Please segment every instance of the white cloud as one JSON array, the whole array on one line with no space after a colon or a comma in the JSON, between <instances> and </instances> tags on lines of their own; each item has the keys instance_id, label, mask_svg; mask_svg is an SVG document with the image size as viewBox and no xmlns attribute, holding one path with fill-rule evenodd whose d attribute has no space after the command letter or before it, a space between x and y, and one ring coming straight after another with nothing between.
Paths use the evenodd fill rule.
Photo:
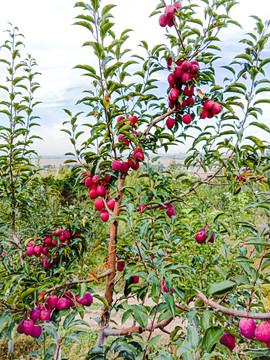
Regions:
<instances>
[{"instance_id":1,"label":"white cloud","mask_svg":"<svg viewBox=\"0 0 270 360\"><path fill-rule=\"evenodd\" d=\"M62 154L70 149L67 137L60 130L62 122L66 117L62 109L72 107L81 94L89 79L81 76L81 71L72 69L76 64L91 63L93 58L88 47L82 49L81 44L87 40L88 34L83 28L72 25L75 17L80 11L74 8L75 0L48 0L44 1L38 0L12 0L0 2L0 44L5 37L4 30L8 28L8 21L18 27L25 37L26 50L36 59L39 66L39 70L42 74L39 79L41 87L37 94L43 103L39 108L38 112L42 119L39 133L45 140L35 145L40 154ZM132 39L128 44L133 50L141 40L145 40L152 45L164 42L164 29L158 27L158 17L147 18L159 2L158 0L117 0L117 7L113 10L116 20L116 24L114 30L118 33L126 28L136 29L131 34ZM232 12L232 16L242 24L247 31L253 30L253 26L249 14L256 14L266 20L268 5L269 0L240 0L238 5ZM224 41L232 45L232 50L235 45L233 42L239 33L237 27L233 27L229 30L225 30ZM107 0L103 3L112 3L112 0ZM160 88L165 88L163 83Z\"/></svg>"}]
</instances>

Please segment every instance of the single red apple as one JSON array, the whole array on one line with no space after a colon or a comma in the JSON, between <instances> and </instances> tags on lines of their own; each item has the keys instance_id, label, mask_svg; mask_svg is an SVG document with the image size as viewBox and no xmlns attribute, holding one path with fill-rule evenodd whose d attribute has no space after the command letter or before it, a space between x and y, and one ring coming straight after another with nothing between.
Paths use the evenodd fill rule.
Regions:
<instances>
[{"instance_id":1,"label":"single red apple","mask_svg":"<svg viewBox=\"0 0 270 360\"><path fill-rule=\"evenodd\" d=\"M110 199L107 203L108 208L111 210L113 210L115 205L115 199Z\"/></svg>"},{"instance_id":2,"label":"single red apple","mask_svg":"<svg viewBox=\"0 0 270 360\"><path fill-rule=\"evenodd\" d=\"M94 205L96 210L100 211L104 208L104 204L103 200L99 199L96 199Z\"/></svg>"},{"instance_id":3,"label":"single red apple","mask_svg":"<svg viewBox=\"0 0 270 360\"><path fill-rule=\"evenodd\" d=\"M112 162L112 170L117 172L120 171L121 163L120 161L116 160Z\"/></svg>"},{"instance_id":4,"label":"single red apple","mask_svg":"<svg viewBox=\"0 0 270 360\"><path fill-rule=\"evenodd\" d=\"M106 210L102 210L100 213L101 220L104 222L107 222L109 219L109 212Z\"/></svg>"},{"instance_id":5,"label":"single red apple","mask_svg":"<svg viewBox=\"0 0 270 360\"><path fill-rule=\"evenodd\" d=\"M186 114L182 116L182 119L183 123L188 124L190 124L192 120L192 119L190 114Z\"/></svg>"},{"instance_id":6,"label":"single red apple","mask_svg":"<svg viewBox=\"0 0 270 360\"><path fill-rule=\"evenodd\" d=\"M52 295L48 297L47 301L49 305L49 306L51 309L55 309L57 307L58 297L56 295Z\"/></svg>"},{"instance_id":7,"label":"single red apple","mask_svg":"<svg viewBox=\"0 0 270 360\"><path fill-rule=\"evenodd\" d=\"M120 167L121 172L123 173L127 173L129 168L129 166L128 162L121 162Z\"/></svg>"},{"instance_id":8,"label":"single red apple","mask_svg":"<svg viewBox=\"0 0 270 360\"><path fill-rule=\"evenodd\" d=\"M42 333L42 329L41 326L37 325L38 326L34 326L31 334L30 334L33 338L37 338L40 337L41 333Z\"/></svg>"},{"instance_id":9,"label":"single red apple","mask_svg":"<svg viewBox=\"0 0 270 360\"><path fill-rule=\"evenodd\" d=\"M213 102L211 99L207 99L204 103L204 109L209 110L211 110L213 106L214 103Z\"/></svg>"},{"instance_id":10,"label":"single red apple","mask_svg":"<svg viewBox=\"0 0 270 360\"><path fill-rule=\"evenodd\" d=\"M226 332L224 332L222 338L221 336L220 342L221 344L227 347L228 347L232 352L235 347L235 337L231 335Z\"/></svg>"},{"instance_id":11,"label":"single red apple","mask_svg":"<svg viewBox=\"0 0 270 360\"><path fill-rule=\"evenodd\" d=\"M26 249L26 253L28 256L32 256L34 253L34 248L33 247L29 247Z\"/></svg>"},{"instance_id":12,"label":"single red apple","mask_svg":"<svg viewBox=\"0 0 270 360\"><path fill-rule=\"evenodd\" d=\"M256 328L256 324L254 320L253 319L243 318L239 321L239 326L240 330L244 337L245 337L248 339L253 339L254 337L255 330Z\"/></svg>"},{"instance_id":13,"label":"single red apple","mask_svg":"<svg viewBox=\"0 0 270 360\"><path fill-rule=\"evenodd\" d=\"M166 124L166 126L169 127L167 128L171 130L174 126L175 124L175 119L169 117L168 119L167 117Z\"/></svg>"},{"instance_id":14,"label":"single red apple","mask_svg":"<svg viewBox=\"0 0 270 360\"><path fill-rule=\"evenodd\" d=\"M92 185L92 179L90 176L86 178L85 180L85 184L88 188L89 187Z\"/></svg>"},{"instance_id":15,"label":"single red apple","mask_svg":"<svg viewBox=\"0 0 270 360\"><path fill-rule=\"evenodd\" d=\"M123 259L119 259L117 262L117 270L119 271L123 271L125 267L125 260Z\"/></svg>"},{"instance_id":16,"label":"single red apple","mask_svg":"<svg viewBox=\"0 0 270 360\"><path fill-rule=\"evenodd\" d=\"M262 342L266 343L270 342L270 322L266 321L262 322L258 325L257 326L254 333L256 339L260 342Z\"/></svg>"},{"instance_id":17,"label":"single red apple","mask_svg":"<svg viewBox=\"0 0 270 360\"><path fill-rule=\"evenodd\" d=\"M22 325L23 331L24 334L27 335L31 335L32 332L34 327L34 322L31 318L30 320L24 320Z\"/></svg>"},{"instance_id":18,"label":"single red apple","mask_svg":"<svg viewBox=\"0 0 270 360\"><path fill-rule=\"evenodd\" d=\"M71 307L71 303L70 299L64 298L60 298L57 302L57 309L61 310L70 308Z\"/></svg>"},{"instance_id":19,"label":"single red apple","mask_svg":"<svg viewBox=\"0 0 270 360\"><path fill-rule=\"evenodd\" d=\"M164 15L161 15L159 19L159 23L161 27L166 27L168 24L168 20L169 20L166 15L162 14Z\"/></svg>"},{"instance_id":20,"label":"single red apple","mask_svg":"<svg viewBox=\"0 0 270 360\"><path fill-rule=\"evenodd\" d=\"M89 197L92 199L97 199L98 196L97 191L96 189L92 189L89 194Z\"/></svg>"},{"instance_id":21,"label":"single red apple","mask_svg":"<svg viewBox=\"0 0 270 360\"><path fill-rule=\"evenodd\" d=\"M86 292L84 296L81 298L80 299L78 294L76 297L76 301L80 304L84 305L85 306L89 306L91 305L93 301L93 298L91 294L92 293Z\"/></svg>"},{"instance_id":22,"label":"single red apple","mask_svg":"<svg viewBox=\"0 0 270 360\"><path fill-rule=\"evenodd\" d=\"M41 253L41 247L40 246L36 246L32 249L34 249L34 254L36 257L40 257Z\"/></svg>"}]
</instances>

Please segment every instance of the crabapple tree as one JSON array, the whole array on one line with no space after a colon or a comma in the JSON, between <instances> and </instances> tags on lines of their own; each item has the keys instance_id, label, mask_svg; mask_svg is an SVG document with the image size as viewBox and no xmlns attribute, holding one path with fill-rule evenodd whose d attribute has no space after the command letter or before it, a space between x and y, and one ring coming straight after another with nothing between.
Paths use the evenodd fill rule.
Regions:
<instances>
[{"instance_id":1,"label":"crabapple tree","mask_svg":"<svg viewBox=\"0 0 270 360\"><path fill-rule=\"evenodd\" d=\"M227 64L222 56L221 35L230 27L241 30L241 25L230 17L230 9L238 4L232 0L206 0L160 1L151 14L164 32L162 43L151 47L143 40L136 55L128 47L130 29L123 30L118 36L114 31L114 4L106 5L100 0L78 1L74 6L79 11L75 24L82 27L83 46L96 58L96 66L81 64L76 66L91 82L77 103L80 111L75 114L67 109L63 130L68 136L74 148L72 159L79 186L84 186L92 203L92 222L101 221L108 231L101 244L93 250L91 257L106 246L105 273L97 274L83 270L86 239L91 233L91 222L86 224L75 214L69 214L68 221L43 230L35 241L27 242L20 264L13 270L5 263L5 278L20 275L20 289L13 285L1 302L1 307L8 311L7 324L17 324L17 331L44 342L44 334L52 336L56 342L44 356L61 359L61 344L70 342L80 333L74 326L84 324L82 307L91 306L94 296L103 302L103 308L97 320L100 326L96 344L87 354L86 359L124 358L129 359L167 359L256 358L270 354L269 303L269 177L269 143L267 139L270 129L263 119L263 110L270 102L266 95L270 91L267 70L269 61L266 57L269 22L264 23L256 16L252 16L255 27L240 40L240 52ZM193 174L175 170L157 171L158 152L161 148L167 152L174 145L190 142L190 147L185 161L186 169L193 169ZM104 296L96 295L94 281L106 277ZM156 330L163 333L168 346L165 350L158 347L159 336ZM115 324L112 311L121 312L122 324ZM217 207L215 193L230 205ZM163 76L168 79L164 93L159 85ZM242 204L236 208L230 208L236 198ZM137 304L129 305L129 298L137 298ZM30 281L34 271L33 266L40 269ZM64 332L59 326L64 316ZM81 320L74 320L77 313L81 315ZM132 325L124 325L132 318Z\"/></svg>"}]
</instances>

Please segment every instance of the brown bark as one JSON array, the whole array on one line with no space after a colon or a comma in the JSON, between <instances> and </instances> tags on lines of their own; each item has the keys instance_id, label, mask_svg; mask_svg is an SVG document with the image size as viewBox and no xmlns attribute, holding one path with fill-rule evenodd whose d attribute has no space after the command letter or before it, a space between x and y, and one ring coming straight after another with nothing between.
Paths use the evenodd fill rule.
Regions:
<instances>
[{"instance_id":1,"label":"brown bark","mask_svg":"<svg viewBox=\"0 0 270 360\"><path fill-rule=\"evenodd\" d=\"M152 127L169 116L174 113L177 112L175 106L174 108L166 113L159 117L155 120L151 121L147 128L144 132L140 139L138 140L140 141L144 140L149 133Z\"/></svg>"},{"instance_id":2,"label":"brown bark","mask_svg":"<svg viewBox=\"0 0 270 360\"><path fill-rule=\"evenodd\" d=\"M112 303L113 297L114 282L116 271L116 248L117 238L118 220L114 219L111 222L110 232L110 236L108 254L108 260L107 269L111 271L109 275L107 276L106 280L105 297L108 303L109 307L104 306L101 316L101 328L103 328L109 324L110 316L110 307ZM119 178L114 210L112 216L120 216L120 209L123 197L123 188L125 183L126 173L120 173Z\"/></svg>"},{"instance_id":3,"label":"brown bark","mask_svg":"<svg viewBox=\"0 0 270 360\"><path fill-rule=\"evenodd\" d=\"M221 312L225 314L230 315L237 317L240 317L254 319L270 319L270 313L247 313L247 311L238 311L231 308L228 308L221 305L208 298L202 293L198 290L198 294L197 296L205 303L215 310L215 312Z\"/></svg>"},{"instance_id":4,"label":"brown bark","mask_svg":"<svg viewBox=\"0 0 270 360\"><path fill-rule=\"evenodd\" d=\"M44 295L51 292L63 287L69 287L69 286L78 284L83 283L90 283L96 281L92 278L90 279L84 279L80 280L68 281L62 284L56 286L52 288L47 289L44 293ZM111 272L112 271L108 270L102 274L98 275L97 274L97 279L100 279L105 277L109 275Z\"/></svg>"},{"instance_id":5,"label":"brown bark","mask_svg":"<svg viewBox=\"0 0 270 360\"><path fill-rule=\"evenodd\" d=\"M133 327L120 329L114 329L108 328L104 329L104 335L108 337L109 336L119 336L130 335L134 333L142 333L146 331L152 331L156 329L162 329L166 327L173 319L173 318L171 315L169 318L162 321L153 326L154 325L150 324L145 328L144 328L140 326Z\"/></svg>"}]
</instances>

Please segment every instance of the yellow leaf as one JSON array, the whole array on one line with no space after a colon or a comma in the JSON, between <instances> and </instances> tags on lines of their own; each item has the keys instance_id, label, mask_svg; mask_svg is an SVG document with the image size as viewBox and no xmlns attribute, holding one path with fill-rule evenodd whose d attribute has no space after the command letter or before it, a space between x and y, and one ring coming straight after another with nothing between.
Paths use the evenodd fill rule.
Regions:
<instances>
[{"instance_id":1,"label":"yellow leaf","mask_svg":"<svg viewBox=\"0 0 270 360\"><path fill-rule=\"evenodd\" d=\"M245 172L241 174L243 176L252 177L255 175L249 172Z\"/></svg>"},{"instance_id":2,"label":"yellow leaf","mask_svg":"<svg viewBox=\"0 0 270 360\"><path fill-rule=\"evenodd\" d=\"M270 293L263 301L264 306L266 310L270 310Z\"/></svg>"},{"instance_id":3,"label":"yellow leaf","mask_svg":"<svg viewBox=\"0 0 270 360\"><path fill-rule=\"evenodd\" d=\"M46 292L44 291L43 291L39 294L38 299L38 301L41 301L43 299Z\"/></svg>"},{"instance_id":4,"label":"yellow leaf","mask_svg":"<svg viewBox=\"0 0 270 360\"><path fill-rule=\"evenodd\" d=\"M109 108L110 104L110 95L108 94L104 96L103 103L107 110Z\"/></svg>"},{"instance_id":5,"label":"yellow leaf","mask_svg":"<svg viewBox=\"0 0 270 360\"><path fill-rule=\"evenodd\" d=\"M243 186L240 184L236 186L235 191L236 192Z\"/></svg>"},{"instance_id":6,"label":"yellow leaf","mask_svg":"<svg viewBox=\"0 0 270 360\"><path fill-rule=\"evenodd\" d=\"M92 253L93 253L100 249L101 248L103 248L103 246L97 245L99 246L95 246L92 251Z\"/></svg>"},{"instance_id":7,"label":"yellow leaf","mask_svg":"<svg viewBox=\"0 0 270 360\"><path fill-rule=\"evenodd\" d=\"M96 275L92 272L88 272L88 275L92 278L97 282L98 282L98 279Z\"/></svg>"},{"instance_id":8,"label":"yellow leaf","mask_svg":"<svg viewBox=\"0 0 270 360\"><path fill-rule=\"evenodd\" d=\"M197 89L197 93L200 99L203 99L204 97L204 96L203 92L199 89Z\"/></svg>"}]
</instances>

